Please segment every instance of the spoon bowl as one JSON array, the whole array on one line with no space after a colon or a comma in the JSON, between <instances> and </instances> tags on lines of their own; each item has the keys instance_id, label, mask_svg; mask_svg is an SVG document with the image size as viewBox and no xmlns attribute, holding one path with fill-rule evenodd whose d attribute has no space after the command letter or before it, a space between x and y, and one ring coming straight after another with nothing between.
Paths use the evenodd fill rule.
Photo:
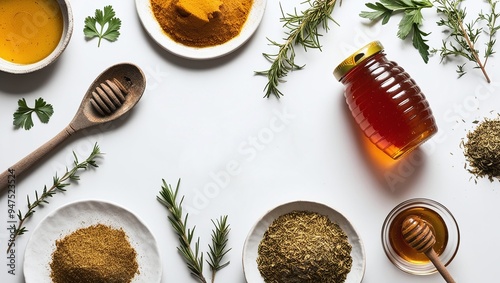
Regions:
<instances>
[{"instance_id":1,"label":"spoon bowl","mask_svg":"<svg viewBox=\"0 0 500 283\"><path fill-rule=\"evenodd\" d=\"M128 63L123 63L112 66L101 73L92 83L85 94L79 107L73 119L63 130L50 140L6 170L0 176L0 190L7 188L12 181L12 178L16 178L54 149L60 144L76 132L87 128L107 123L118 119L130 111L138 102L142 96L146 86L146 80L144 75L140 68L135 65Z\"/></svg>"},{"instance_id":2,"label":"spoon bowl","mask_svg":"<svg viewBox=\"0 0 500 283\"><path fill-rule=\"evenodd\" d=\"M142 71L135 65L126 63L122 63L111 67L101 73L89 87L73 120L69 125L76 131L99 124L110 122L117 119L122 116L134 107L138 102L142 96L146 85L146 80ZM91 102L93 99L93 93L98 89L102 89L106 82L112 82L124 92L126 92L125 99L121 105L115 105L118 103L113 103L117 109L109 113L101 114Z\"/></svg>"}]
</instances>

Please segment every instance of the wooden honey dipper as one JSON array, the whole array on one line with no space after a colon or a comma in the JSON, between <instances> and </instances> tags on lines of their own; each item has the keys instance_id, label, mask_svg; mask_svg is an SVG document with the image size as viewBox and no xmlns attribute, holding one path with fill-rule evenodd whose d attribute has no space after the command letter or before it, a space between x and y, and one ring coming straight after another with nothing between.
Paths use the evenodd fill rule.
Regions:
<instances>
[{"instance_id":1,"label":"wooden honey dipper","mask_svg":"<svg viewBox=\"0 0 500 283\"><path fill-rule=\"evenodd\" d=\"M128 112L135 106L142 96L146 86L146 79L141 69L133 64L125 63L112 66L101 73L89 87L83 98L79 108L72 121L60 132L50 140L12 166L7 170L0 174L0 192L4 189L8 187L10 174L14 173L16 177L27 171L31 166L40 160L64 141L76 132L87 128L104 124L116 120L124 115Z\"/></svg>"},{"instance_id":2,"label":"wooden honey dipper","mask_svg":"<svg viewBox=\"0 0 500 283\"><path fill-rule=\"evenodd\" d=\"M433 246L435 245L436 241L435 237L431 229L430 225L418 216L414 215L410 215L405 218L402 224L402 234L406 242L413 248L418 252L423 253L429 258L434 265L438 271L448 283L455 283L455 281L444 265L435 251L434 252Z\"/></svg>"}]
</instances>

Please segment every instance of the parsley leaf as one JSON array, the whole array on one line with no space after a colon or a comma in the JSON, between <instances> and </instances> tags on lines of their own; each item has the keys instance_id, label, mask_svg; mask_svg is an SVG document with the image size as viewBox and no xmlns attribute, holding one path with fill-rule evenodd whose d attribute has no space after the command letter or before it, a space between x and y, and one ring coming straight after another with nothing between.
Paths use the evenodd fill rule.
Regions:
<instances>
[{"instance_id":1,"label":"parsley leaf","mask_svg":"<svg viewBox=\"0 0 500 283\"><path fill-rule=\"evenodd\" d=\"M412 41L413 45L419 52L425 63L427 63L429 59L429 48L424 37L429 35L430 33L423 32L420 28L423 21L423 16L421 12L422 8L429 8L434 6L430 0L380 0L380 2L372 3L367 3L364 5L373 11L362 11L359 15L361 17L376 21L382 18L382 25L386 24L394 13L404 13L404 14L398 25L399 29L397 35L400 39L406 39L410 34L412 37Z\"/></svg>"},{"instance_id":2,"label":"parsley leaf","mask_svg":"<svg viewBox=\"0 0 500 283\"><path fill-rule=\"evenodd\" d=\"M95 37L99 37L98 46L99 48L102 38L112 42L117 40L120 34L119 30L121 26L121 20L115 16L115 12L110 4L109 6L105 6L103 10L96 9L94 17L89 16L85 18L85 26L83 31L85 36L90 39ZM98 30L97 23L100 27Z\"/></svg>"},{"instance_id":3,"label":"parsley leaf","mask_svg":"<svg viewBox=\"0 0 500 283\"><path fill-rule=\"evenodd\" d=\"M31 129L34 125L32 117L32 114L34 111L42 123L48 123L50 118L54 112L52 104L48 104L41 98L36 99L34 108L28 107L26 100L23 98L18 101L18 108L13 115L14 119L13 123L16 128L23 128L27 130Z\"/></svg>"}]
</instances>

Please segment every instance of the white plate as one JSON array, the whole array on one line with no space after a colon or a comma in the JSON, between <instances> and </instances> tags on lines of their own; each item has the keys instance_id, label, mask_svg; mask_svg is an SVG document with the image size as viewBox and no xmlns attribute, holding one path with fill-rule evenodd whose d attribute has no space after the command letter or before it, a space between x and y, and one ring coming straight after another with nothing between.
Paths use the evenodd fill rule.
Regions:
<instances>
[{"instance_id":1,"label":"white plate","mask_svg":"<svg viewBox=\"0 0 500 283\"><path fill-rule=\"evenodd\" d=\"M135 2L138 15L144 27L152 38L161 46L167 50L179 56L191 59L213 59L227 54L235 50L245 43L253 34L261 22L265 10L266 0L255 0L249 13L248 18L239 35L225 43L220 45L209 47L200 48L187 46L176 42L167 35L165 33L157 21L152 11L150 0L136 0Z\"/></svg>"},{"instance_id":2,"label":"white plate","mask_svg":"<svg viewBox=\"0 0 500 283\"><path fill-rule=\"evenodd\" d=\"M345 283L360 283L364 277L366 257L363 244L356 231L349 221L340 213L326 205L314 202L304 201L296 201L279 206L273 209L263 216L251 230L245 242L243 250L243 267L246 280L249 283L263 283L265 282L260 273L257 265L258 247L265 233L274 220L280 216L293 211L306 211L315 212L329 217L330 221L338 224L341 229L345 232L348 237L349 242L352 246L351 256L353 261L351 270L347 276Z\"/></svg>"},{"instance_id":3,"label":"white plate","mask_svg":"<svg viewBox=\"0 0 500 283\"><path fill-rule=\"evenodd\" d=\"M156 241L151 233L145 225L133 214L127 210L114 204L100 201L80 201L61 207L47 216L34 230L27 244L25 254L24 267L25 283L51 283L50 272L50 265L52 253L55 249L55 244L56 240L60 239L78 229L101 223L116 228L122 228L129 238L130 243L137 252L137 259L140 273L135 276L132 282L140 282L157 283L161 281L161 263Z\"/></svg>"}]
</instances>

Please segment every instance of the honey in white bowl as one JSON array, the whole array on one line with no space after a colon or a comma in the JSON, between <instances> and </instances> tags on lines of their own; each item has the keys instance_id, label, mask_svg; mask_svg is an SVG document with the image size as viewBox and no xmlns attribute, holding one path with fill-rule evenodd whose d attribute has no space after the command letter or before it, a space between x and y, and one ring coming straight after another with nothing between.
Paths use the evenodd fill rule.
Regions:
<instances>
[{"instance_id":1,"label":"honey in white bowl","mask_svg":"<svg viewBox=\"0 0 500 283\"><path fill-rule=\"evenodd\" d=\"M63 32L63 18L60 6L57 0L2 0L0 3L0 58L12 63L21 64L31 64L42 60L52 53L59 43Z\"/></svg>"}]
</instances>

